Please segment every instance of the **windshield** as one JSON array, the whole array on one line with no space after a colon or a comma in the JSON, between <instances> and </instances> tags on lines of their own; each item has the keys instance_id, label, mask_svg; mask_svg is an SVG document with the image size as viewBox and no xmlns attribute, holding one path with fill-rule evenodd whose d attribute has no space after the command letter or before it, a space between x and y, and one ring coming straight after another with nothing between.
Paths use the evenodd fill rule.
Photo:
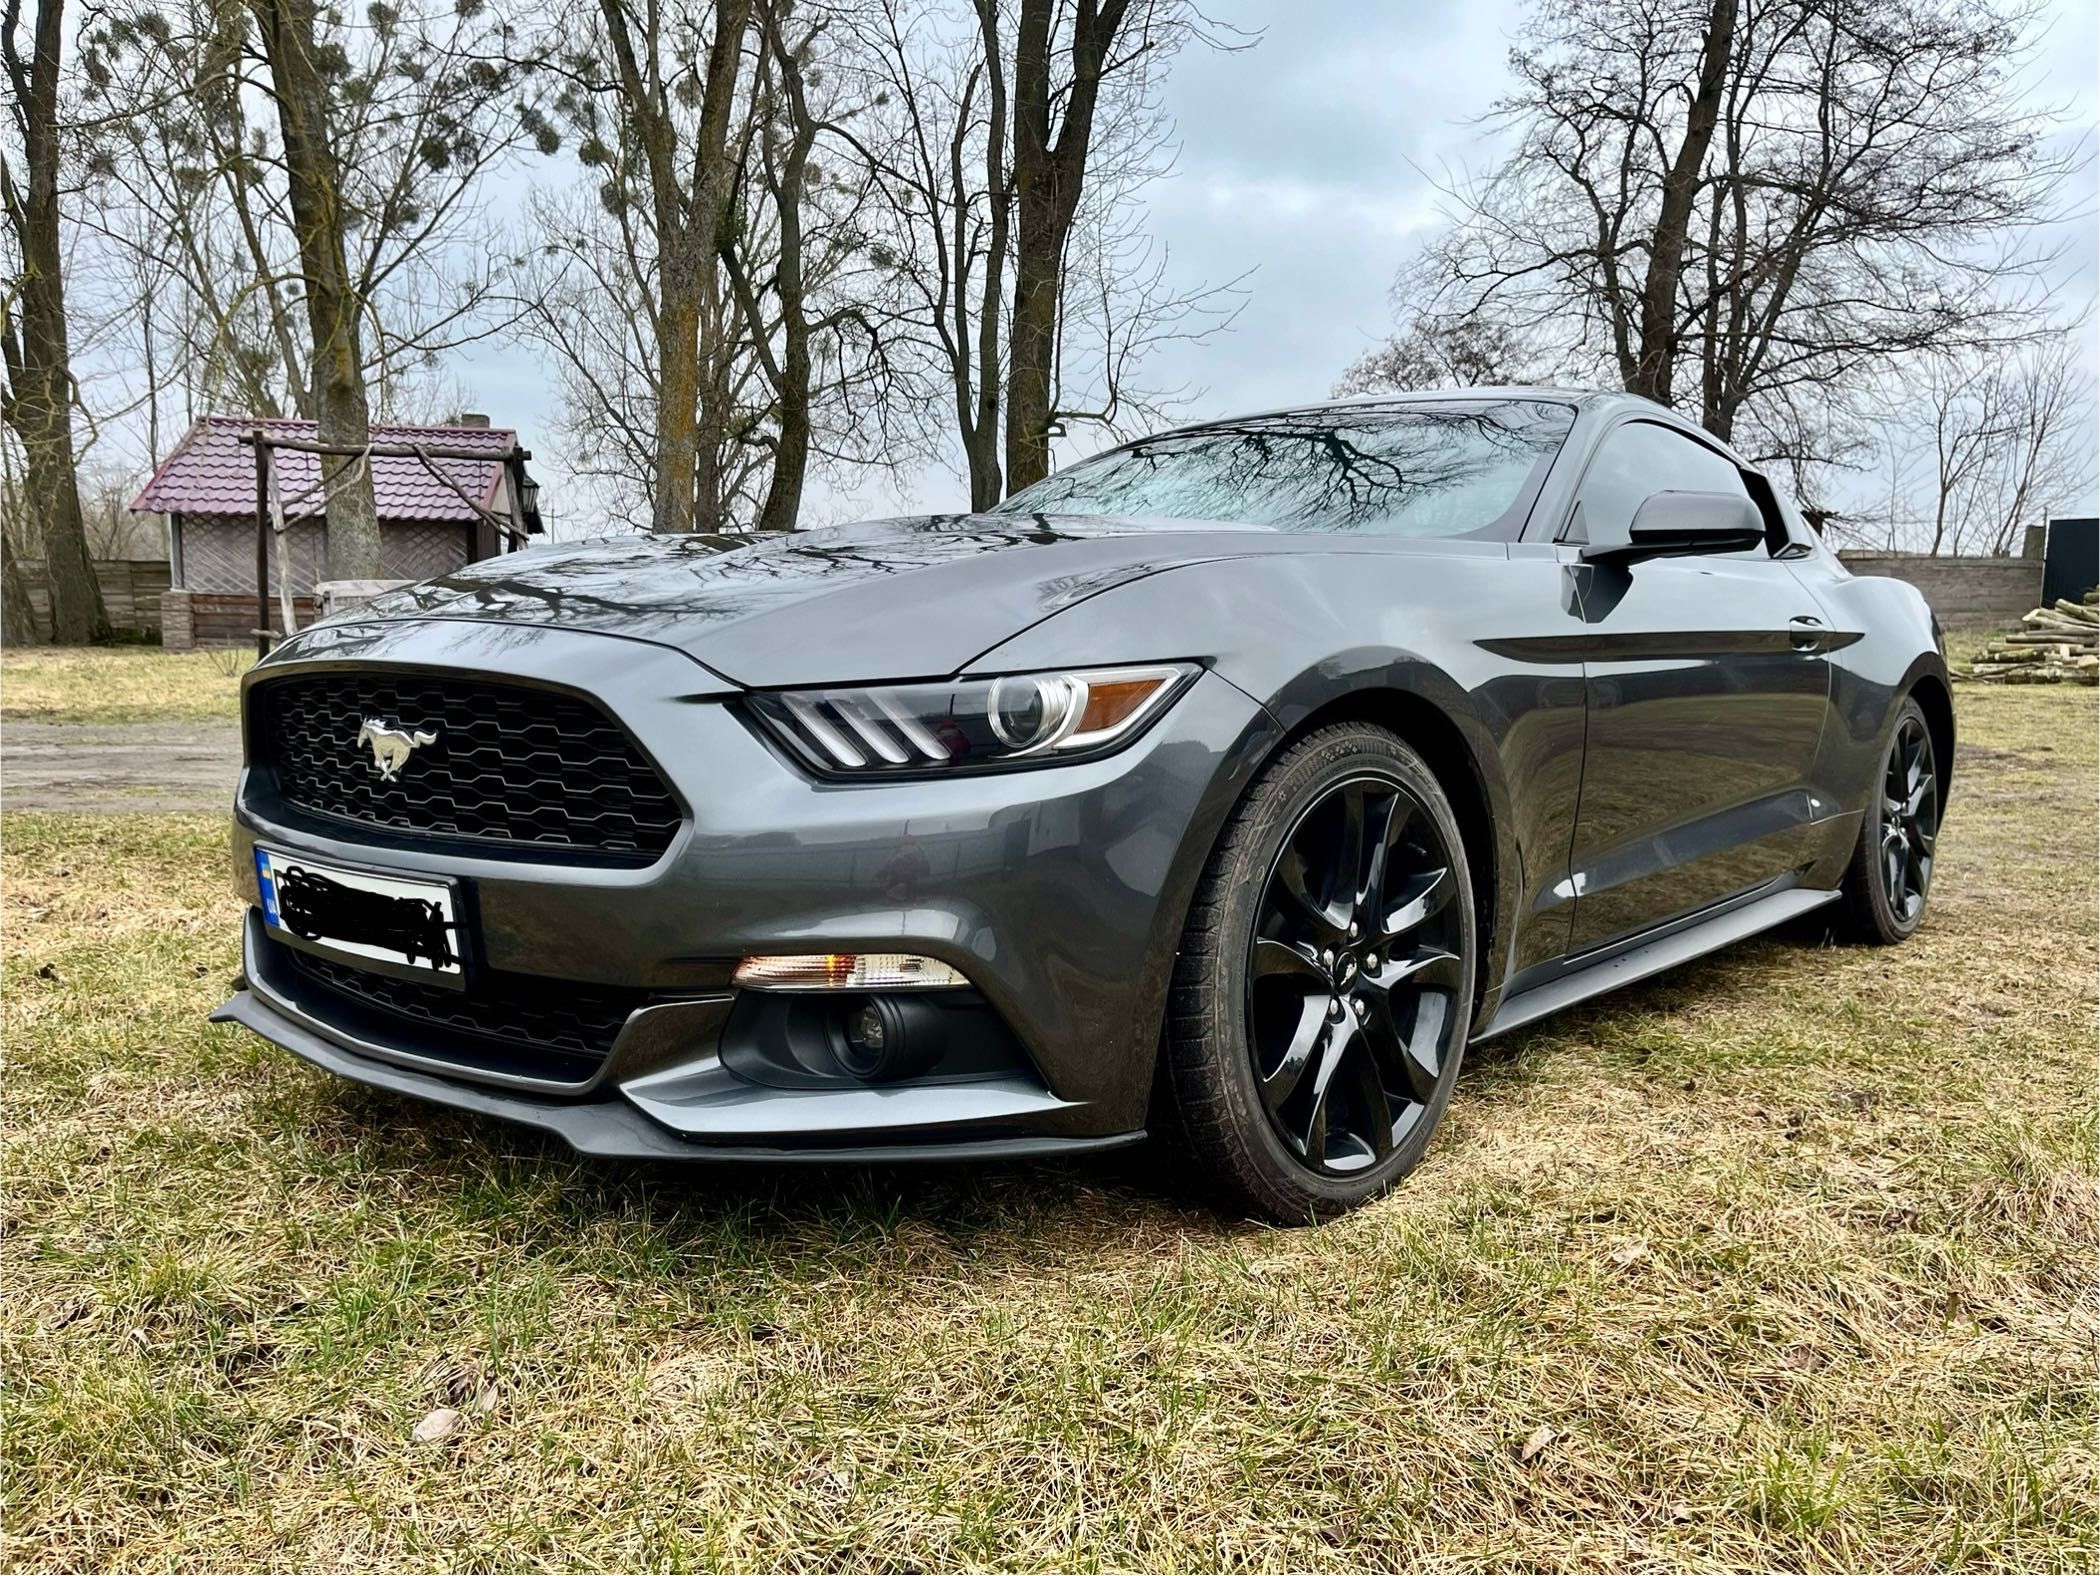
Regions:
<instances>
[{"instance_id":1,"label":"windshield","mask_svg":"<svg viewBox=\"0 0 2100 1576\"><path fill-rule=\"evenodd\" d=\"M992 512L1003 514L1059 513L1229 521L1300 531L1344 531L1417 537L1449 537L1488 531L1529 501L1536 483L1574 421L1571 408L1541 401L1326 409L1250 419L1161 434L1074 465L1013 495Z\"/></svg>"}]
</instances>

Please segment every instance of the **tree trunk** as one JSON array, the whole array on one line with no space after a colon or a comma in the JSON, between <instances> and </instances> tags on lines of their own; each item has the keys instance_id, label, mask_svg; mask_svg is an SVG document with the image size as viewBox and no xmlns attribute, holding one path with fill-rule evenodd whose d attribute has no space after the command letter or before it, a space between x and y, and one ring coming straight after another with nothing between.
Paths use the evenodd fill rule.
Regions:
<instances>
[{"instance_id":1,"label":"tree trunk","mask_svg":"<svg viewBox=\"0 0 2100 1576\"><path fill-rule=\"evenodd\" d=\"M1006 485L1016 491L1047 475L1051 380L1063 242L1057 229L1050 119L1052 0L1020 0L1014 60L1014 148L1012 186L1016 209L1015 280L1009 339L1005 418Z\"/></svg>"},{"instance_id":2,"label":"tree trunk","mask_svg":"<svg viewBox=\"0 0 2100 1576\"><path fill-rule=\"evenodd\" d=\"M734 312L726 311L716 258L726 243L736 155L730 148L730 133L736 108L745 39L751 24L752 0L716 0L714 34L711 40L692 160L694 175L691 219L699 264L694 271L710 337L702 363L708 374L699 416L699 480L693 526L700 531L721 531L728 523L724 493L724 454L732 418L727 383L728 359L721 346Z\"/></svg>"},{"instance_id":3,"label":"tree trunk","mask_svg":"<svg viewBox=\"0 0 2100 1576\"><path fill-rule=\"evenodd\" d=\"M968 465L972 510L985 511L1001 501L1005 484L1000 459L1001 382L999 372L1002 306L1013 208L1007 173L1008 95L1002 40L999 32L1000 0L976 0L987 93L985 160L987 230L976 329L977 376L973 395L966 376L959 390L959 421ZM967 207L958 146L954 183L958 200L956 301L961 311L967 279L964 227ZM967 342L963 324L958 323L959 347Z\"/></svg>"},{"instance_id":4,"label":"tree trunk","mask_svg":"<svg viewBox=\"0 0 2100 1576\"><path fill-rule=\"evenodd\" d=\"M1005 449L1005 481L1009 490L1018 491L1049 474L1054 363L1062 279L1062 232L1042 210L1044 205L1030 200L1024 190L1019 206L1018 243L1016 248L1015 295L1009 341Z\"/></svg>"},{"instance_id":5,"label":"tree trunk","mask_svg":"<svg viewBox=\"0 0 2100 1576\"><path fill-rule=\"evenodd\" d=\"M284 147L292 223L300 254L310 336L313 404L320 442L364 447L371 441L360 322L363 302L348 270L339 170L331 133L328 91L318 67L314 0L250 0L269 67ZM322 459L328 490L326 509L327 571L329 578L378 578L381 573L381 542L369 461L346 458Z\"/></svg>"},{"instance_id":6,"label":"tree trunk","mask_svg":"<svg viewBox=\"0 0 2100 1576\"><path fill-rule=\"evenodd\" d=\"M39 638L29 594L13 552L6 542L4 533L0 533L0 644L15 646L34 644Z\"/></svg>"},{"instance_id":7,"label":"tree trunk","mask_svg":"<svg viewBox=\"0 0 2100 1576\"><path fill-rule=\"evenodd\" d=\"M62 0L38 0L32 59L25 67L14 47L18 8L11 0L6 13L6 65L26 167L26 191L6 180L5 206L20 247L22 266L15 294L19 307L19 330L0 304L0 337L5 339L9 388L4 397L5 417L24 447L28 505L40 525L46 562L53 640L68 644L108 641L113 634L89 557L78 490L71 426L73 388L65 302L58 188L59 159L58 88L62 42Z\"/></svg>"},{"instance_id":8,"label":"tree trunk","mask_svg":"<svg viewBox=\"0 0 2100 1576\"><path fill-rule=\"evenodd\" d=\"M659 534L692 531L695 499L700 366L699 303L696 282L679 263L684 254L665 248L659 272L658 344L659 372L656 448L649 529Z\"/></svg>"},{"instance_id":9,"label":"tree trunk","mask_svg":"<svg viewBox=\"0 0 2100 1576\"><path fill-rule=\"evenodd\" d=\"M781 0L764 7L764 34L787 116L789 135L784 151L778 149L770 117L765 122L761 140L765 172L778 223L778 252L773 281L780 305L781 354L776 365L765 349L763 315L754 293L745 289L747 317L774 389L777 431L771 478L756 526L763 531L793 531L797 526L811 443L812 368L805 277L805 241L802 208L810 157L819 128L808 106L802 64L784 31ZM725 253L734 268L734 253Z\"/></svg>"},{"instance_id":10,"label":"tree trunk","mask_svg":"<svg viewBox=\"0 0 2100 1576\"><path fill-rule=\"evenodd\" d=\"M1071 79L1062 92L1063 114L1053 143L1051 132L1053 98L1052 35L1060 0L1021 0L1017 24L1013 96L1014 144L1013 186L1016 208L1014 303L1009 338L1006 420L1006 484L1009 490L1024 488L1048 474L1064 279L1064 254L1084 183L1099 92L1110 49L1127 12L1128 0L1078 0L1071 19Z\"/></svg>"},{"instance_id":11,"label":"tree trunk","mask_svg":"<svg viewBox=\"0 0 2100 1576\"><path fill-rule=\"evenodd\" d=\"M796 529L806 476L811 439L810 390L811 364L807 326L799 312L784 326L781 387L776 391L778 439L768 490L756 527L764 531L791 531Z\"/></svg>"},{"instance_id":12,"label":"tree trunk","mask_svg":"<svg viewBox=\"0 0 2100 1576\"><path fill-rule=\"evenodd\" d=\"M714 20L693 147L684 147L672 108L673 95L689 91L685 77L674 90L662 80L660 43L629 15L625 0L598 0L619 84L620 112L632 120L646 174L658 256L656 330L659 373L650 521L652 533L677 533L721 528L721 442L727 423L712 344L703 344L703 329L720 330L717 260L730 181L728 138L752 0L714 0Z\"/></svg>"},{"instance_id":13,"label":"tree trunk","mask_svg":"<svg viewBox=\"0 0 2100 1576\"><path fill-rule=\"evenodd\" d=\"M1671 402L1677 343L1678 292L1693 208L1704 163L1714 135L1731 62L1738 0L1710 0L1697 85L1688 109L1684 135L1662 183L1662 200L1651 239L1650 258L1639 302L1639 336L1636 365L1625 387L1668 407Z\"/></svg>"}]
</instances>

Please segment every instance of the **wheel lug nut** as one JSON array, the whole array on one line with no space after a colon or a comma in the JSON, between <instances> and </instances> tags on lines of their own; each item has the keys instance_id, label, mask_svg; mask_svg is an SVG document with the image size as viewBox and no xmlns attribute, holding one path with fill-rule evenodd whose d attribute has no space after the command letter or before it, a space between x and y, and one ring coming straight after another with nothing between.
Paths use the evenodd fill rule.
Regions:
<instances>
[{"instance_id":1,"label":"wheel lug nut","mask_svg":"<svg viewBox=\"0 0 2100 1576\"><path fill-rule=\"evenodd\" d=\"M1323 966L1332 967L1335 960L1335 952L1331 949L1325 949L1320 955Z\"/></svg>"},{"instance_id":2,"label":"wheel lug nut","mask_svg":"<svg viewBox=\"0 0 2100 1576\"><path fill-rule=\"evenodd\" d=\"M1328 1014L1330 1018L1339 1018L1343 1012L1343 1005L1339 998L1330 999L1328 1007Z\"/></svg>"},{"instance_id":3,"label":"wheel lug nut","mask_svg":"<svg viewBox=\"0 0 2100 1576\"><path fill-rule=\"evenodd\" d=\"M1350 937L1355 938L1359 932L1359 927L1357 923L1352 921L1348 926L1347 932Z\"/></svg>"},{"instance_id":4,"label":"wheel lug nut","mask_svg":"<svg viewBox=\"0 0 2100 1576\"><path fill-rule=\"evenodd\" d=\"M1368 955L1363 962L1366 972L1376 973L1380 967L1380 961L1378 956L1375 952Z\"/></svg>"},{"instance_id":5,"label":"wheel lug nut","mask_svg":"<svg viewBox=\"0 0 2100 1576\"><path fill-rule=\"evenodd\" d=\"M1363 997L1359 996L1352 999L1352 1007L1357 1017L1361 1019L1367 1014L1367 1003Z\"/></svg>"}]
</instances>

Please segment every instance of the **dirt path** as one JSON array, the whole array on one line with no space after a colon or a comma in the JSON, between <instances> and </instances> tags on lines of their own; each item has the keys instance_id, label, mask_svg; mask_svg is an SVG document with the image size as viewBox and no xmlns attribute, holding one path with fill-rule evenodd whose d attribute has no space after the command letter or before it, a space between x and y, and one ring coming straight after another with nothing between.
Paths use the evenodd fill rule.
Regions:
<instances>
[{"instance_id":1,"label":"dirt path","mask_svg":"<svg viewBox=\"0 0 2100 1576\"><path fill-rule=\"evenodd\" d=\"M229 809L240 758L240 730L237 722L142 723L97 724L9 720L0 725L0 809L160 813L182 811L222 812Z\"/></svg>"}]
</instances>

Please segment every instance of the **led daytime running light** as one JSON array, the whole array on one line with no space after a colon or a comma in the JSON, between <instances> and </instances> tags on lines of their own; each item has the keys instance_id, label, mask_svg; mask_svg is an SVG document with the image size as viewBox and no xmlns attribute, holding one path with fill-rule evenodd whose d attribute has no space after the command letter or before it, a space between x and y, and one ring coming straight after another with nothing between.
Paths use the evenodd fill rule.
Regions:
<instances>
[{"instance_id":1,"label":"led daytime running light","mask_svg":"<svg viewBox=\"0 0 2100 1576\"><path fill-rule=\"evenodd\" d=\"M750 713L819 772L833 776L924 775L1090 755L1111 749L1133 736L1193 678L1197 666L1184 662L882 685L755 693L748 702Z\"/></svg>"}]
</instances>

